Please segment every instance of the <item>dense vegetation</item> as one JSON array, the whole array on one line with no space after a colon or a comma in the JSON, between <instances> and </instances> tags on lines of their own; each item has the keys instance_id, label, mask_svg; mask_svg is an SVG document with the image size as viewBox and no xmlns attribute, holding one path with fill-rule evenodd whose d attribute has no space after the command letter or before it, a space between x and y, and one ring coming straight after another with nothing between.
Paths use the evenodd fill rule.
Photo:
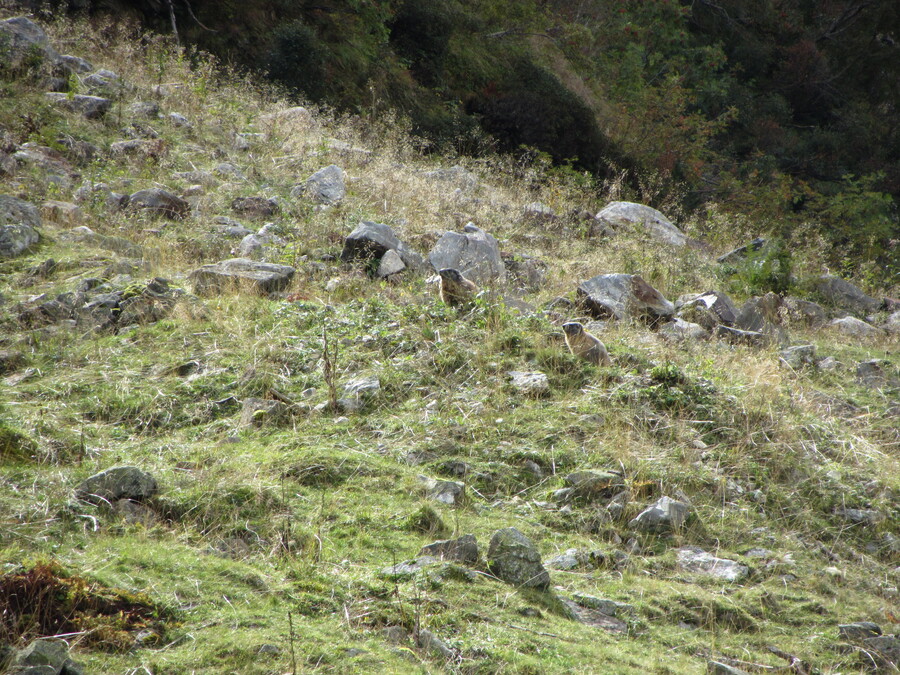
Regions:
<instances>
[{"instance_id":1,"label":"dense vegetation","mask_svg":"<svg viewBox=\"0 0 900 675\"><path fill-rule=\"evenodd\" d=\"M439 0L425 3L408 0L260 0L234 2L175 0L171 5L180 37L234 63L266 72L298 96L352 111L371 113L394 107L410 118L414 131L435 148L477 155L493 149L515 152L530 148L600 179L621 176L651 205L705 210L713 203L721 211L747 215L788 241L805 222L833 244L833 264L881 275L898 274L900 154L900 6L889 0L850 0L846 2L703 0L621 0L617 1L525 0L518 2ZM95 10L136 11L154 28L171 32L173 23L165 2L122 3L114 1L86 3Z\"/></svg>"}]
</instances>

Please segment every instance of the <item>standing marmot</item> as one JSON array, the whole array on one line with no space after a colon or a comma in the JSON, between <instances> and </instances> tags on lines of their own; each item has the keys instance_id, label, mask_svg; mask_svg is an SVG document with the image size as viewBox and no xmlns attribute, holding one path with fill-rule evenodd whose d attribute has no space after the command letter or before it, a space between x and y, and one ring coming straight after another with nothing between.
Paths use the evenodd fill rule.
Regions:
<instances>
[{"instance_id":1,"label":"standing marmot","mask_svg":"<svg viewBox=\"0 0 900 675\"><path fill-rule=\"evenodd\" d=\"M443 302L451 306L455 306L467 303L472 301L479 290L477 285L464 277L458 270L451 268L446 268L439 271L440 279L440 297Z\"/></svg>"},{"instance_id":2,"label":"standing marmot","mask_svg":"<svg viewBox=\"0 0 900 675\"><path fill-rule=\"evenodd\" d=\"M571 353L598 365L608 366L612 365L612 361L605 346L597 337L586 331L580 322L568 322L562 325L566 343Z\"/></svg>"}]
</instances>

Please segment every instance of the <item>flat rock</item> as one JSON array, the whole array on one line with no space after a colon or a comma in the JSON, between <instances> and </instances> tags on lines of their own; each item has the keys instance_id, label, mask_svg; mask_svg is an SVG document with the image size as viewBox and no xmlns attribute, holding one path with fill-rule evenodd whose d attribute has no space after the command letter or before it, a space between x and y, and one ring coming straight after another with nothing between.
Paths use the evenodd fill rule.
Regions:
<instances>
[{"instance_id":1,"label":"flat rock","mask_svg":"<svg viewBox=\"0 0 900 675\"><path fill-rule=\"evenodd\" d=\"M830 275L824 275L815 282L815 289L827 303L837 308L845 310L860 316L864 316L868 314L879 310L881 306L881 301L867 295L852 283L838 277Z\"/></svg>"},{"instance_id":2,"label":"flat rock","mask_svg":"<svg viewBox=\"0 0 900 675\"><path fill-rule=\"evenodd\" d=\"M157 215L173 218L182 218L190 213L190 204L186 201L168 191L158 188L152 188L138 191L130 195L129 202L130 207L147 211Z\"/></svg>"},{"instance_id":3,"label":"flat rock","mask_svg":"<svg viewBox=\"0 0 900 675\"><path fill-rule=\"evenodd\" d=\"M661 534L677 531L683 527L691 514L691 507L687 504L665 496L643 511L628 524L630 528L638 531Z\"/></svg>"},{"instance_id":4,"label":"flat rock","mask_svg":"<svg viewBox=\"0 0 900 675\"><path fill-rule=\"evenodd\" d=\"M685 571L715 578L730 582L737 582L746 578L749 574L749 568L731 560L718 558L696 547L686 547L676 551L676 556L678 567Z\"/></svg>"},{"instance_id":5,"label":"flat rock","mask_svg":"<svg viewBox=\"0 0 900 675\"><path fill-rule=\"evenodd\" d=\"M598 221L617 230L625 228L644 232L657 241L666 244L679 247L687 245L688 238L673 223L657 210L645 205L628 202L611 202L594 216Z\"/></svg>"},{"instance_id":6,"label":"flat rock","mask_svg":"<svg viewBox=\"0 0 900 675\"><path fill-rule=\"evenodd\" d=\"M549 393L550 389L549 381L546 374L539 372L510 371L506 374L510 377L512 386L520 393L530 396L541 396Z\"/></svg>"},{"instance_id":7,"label":"flat rock","mask_svg":"<svg viewBox=\"0 0 900 675\"><path fill-rule=\"evenodd\" d=\"M225 292L240 291L265 295L283 290L291 282L296 269L289 266L254 261L244 258L235 258L214 264L206 265L191 272L188 278L193 284L194 293L198 295L214 295Z\"/></svg>"},{"instance_id":8,"label":"flat rock","mask_svg":"<svg viewBox=\"0 0 900 675\"><path fill-rule=\"evenodd\" d=\"M59 108L70 112L79 114L88 119L99 119L106 115L111 106L112 102L109 98L87 95L78 95L70 96L69 94L58 92L49 92L44 95L49 101Z\"/></svg>"},{"instance_id":9,"label":"flat rock","mask_svg":"<svg viewBox=\"0 0 900 675\"><path fill-rule=\"evenodd\" d=\"M507 528L496 531L490 541L487 557L489 572L505 582L515 586L543 589L547 589L550 584L550 575L542 565L540 554L530 539L515 528Z\"/></svg>"},{"instance_id":10,"label":"flat rock","mask_svg":"<svg viewBox=\"0 0 900 675\"><path fill-rule=\"evenodd\" d=\"M426 555L424 555L415 559L401 562L385 568L380 571L382 575L389 578L410 579L416 576L422 570L428 567L436 565L441 562L438 558Z\"/></svg>"},{"instance_id":11,"label":"flat rock","mask_svg":"<svg viewBox=\"0 0 900 675\"><path fill-rule=\"evenodd\" d=\"M130 499L138 502L151 497L158 491L157 481L149 474L134 466L118 466L106 470L90 477L81 483L75 490L75 498L94 503L110 502L120 499Z\"/></svg>"},{"instance_id":12,"label":"flat rock","mask_svg":"<svg viewBox=\"0 0 900 675\"><path fill-rule=\"evenodd\" d=\"M578 286L577 293L581 301L591 313L599 318L612 317L620 320L632 318L637 318L654 322L672 317L675 311L674 305L658 291L637 275L623 274L602 274L583 282Z\"/></svg>"},{"instance_id":13,"label":"flat rock","mask_svg":"<svg viewBox=\"0 0 900 675\"><path fill-rule=\"evenodd\" d=\"M506 270L501 256L498 242L494 237L470 223L464 229L463 233L445 232L438 240L429 254L428 259L435 271L450 268L458 270L467 278L479 284L487 284L493 282L502 283L506 278Z\"/></svg>"},{"instance_id":14,"label":"flat rock","mask_svg":"<svg viewBox=\"0 0 900 675\"><path fill-rule=\"evenodd\" d=\"M425 269L425 264L422 258L413 250L396 236L391 227L385 224L371 221L362 221L345 240L340 259L346 262L359 260L367 262L376 259L381 260L388 251L394 251L406 267L419 271Z\"/></svg>"},{"instance_id":15,"label":"flat rock","mask_svg":"<svg viewBox=\"0 0 900 675\"><path fill-rule=\"evenodd\" d=\"M480 555L476 537L472 535L464 535L456 539L437 541L423 547L420 551L420 555L431 556L439 559L456 561L472 565L479 561Z\"/></svg>"}]
</instances>

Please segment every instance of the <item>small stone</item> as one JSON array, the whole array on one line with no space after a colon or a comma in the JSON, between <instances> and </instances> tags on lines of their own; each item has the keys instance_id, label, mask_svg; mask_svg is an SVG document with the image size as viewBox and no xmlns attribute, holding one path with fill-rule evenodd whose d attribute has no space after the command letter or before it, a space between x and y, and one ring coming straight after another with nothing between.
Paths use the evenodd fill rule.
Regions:
<instances>
[{"instance_id":1,"label":"small stone","mask_svg":"<svg viewBox=\"0 0 900 675\"><path fill-rule=\"evenodd\" d=\"M811 344L807 345L799 345L788 348L780 352L780 357L784 364L793 369L798 370L805 366L814 366L816 363L815 359L816 351L815 345Z\"/></svg>"},{"instance_id":2,"label":"small stone","mask_svg":"<svg viewBox=\"0 0 900 675\"><path fill-rule=\"evenodd\" d=\"M307 197L317 204L332 205L339 203L345 196L346 192L343 169L335 165L330 165L312 174L304 183L293 188L290 194L294 197Z\"/></svg>"},{"instance_id":3,"label":"small stone","mask_svg":"<svg viewBox=\"0 0 900 675\"><path fill-rule=\"evenodd\" d=\"M453 481L438 480L424 476L419 476L419 481L425 486L427 498L448 505L453 506L458 505L464 502L466 497L464 483Z\"/></svg>"},{"instance_id":4,"label":"small stone","mask_svg":"<svg viewBox=\"0 0 900 675\"><path fill-rule=\"evenodd\" d=\"M629 523L629 528L651 533L669 533L681 529L691 514L690 506L682 502L664 496L651 506L643 511Z\"/></svg>"},{"instance_id":5,"label":"small stone","mask_svg":"<svg viewBox=\"0 0 900 675\"><path fill-rule=\"evenodd\" d=\"M740 582L749 575L749 568L730 560L718 558L696 547L685 547L676 552L677 565L685 571L715 578L730 582Z\"/></svg>"},{"instance_id":6,"label":"small stone","mask_svg":"<svg viewBox=\"0 0 900 675\"><path fill-rule=\"evenodd\" d=\"M518 392L527 396L540 397L550 392L550 385L547 375L541 372L532 372L510 371L506 374L511 378L511 384Z\"/></svg>"},{"instance_id":7,"label":"small stone","mask_svg":"<svg viewBox=\"0 0 900 675\"><path fill-rule=\"evenodd\" d=\"M419 647L437 658L450 659L454 654L453 650L444 642L428 630L420 629L417 637L416 642Z\"/></svg>"},{"instance_id":8,"label":"small stone","mask_svg":"<svg viewBox=\"0 0 900 675\"><path fill-rule=\"evenodd\" d=\"M138 468L133 466L118 466L105 470L86 479L75 489L75 498L92 503L112 502L121 499L127 499L139 502L154 496L158 489L157 482L154 477Z\"/></svg>"},{"instance_id":9,"label":"small stone","mask_svg":"<svg viewBox=\"0 0 900 675\"><path fill-rule=\"evenodd\" d=\"M547 589L550 584L550 576L541 563L541 557L533 543L516 528L508 528L496 531L491 539L487 556L489 571L502 580L513 585L541 589Z\"/></svg>"}]
</instances>

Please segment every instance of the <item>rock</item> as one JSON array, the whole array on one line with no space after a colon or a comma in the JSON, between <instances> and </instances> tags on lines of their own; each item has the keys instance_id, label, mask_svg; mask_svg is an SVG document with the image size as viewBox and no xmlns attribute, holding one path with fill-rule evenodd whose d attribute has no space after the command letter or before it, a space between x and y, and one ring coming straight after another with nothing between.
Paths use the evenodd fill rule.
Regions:
<instances>
[{"instance_id":1,"label":"rock","mask_svg":"<svg viewBox=\"0 0 900 675\"><path fill-rule=\"evenodd\" d=\"M351 380L344 385L344 396L352 398L363 399L370 399L376 396L381 390L381 384L378 376L368 376Z\"/></svg>"},{"instance_id":2,"label":"rock","mask_svg":"<svg viewBox=\"0 0 900 675\"><path fill-rule=\"evenodd\" d=\"M92 503L112 502L121 499L128 499L139 502L152 496L157 492L158 486L154 477L138 468L133 466L118 466L106 470L90 477L81 483L75 490L75 498Z\"/></svg>"},{"instance_id":3,"label":"rock","mask_svg":"<svg viewBox=\"0 0 900 675\"><path fill-rule=\"evenodd\" d=\"M358 260L369 262L373 259L382 259L389 249L395 251L405 265L414 270L419 271L425 269L425 264L422 258L408 246L397 238L390 226L370 221L362 221L345 240L340 259L346 262Z\"/></svg>"},{"instance_id":4,"label":"rock","mask_svg":"<svg viewBox=\"0 0 900 675\"><path fill-rule=\"evenodd\" d=\"M76 74L82 74L92 72L95 68L90 62L80 57L72 55L62 55L60 58L60 63L68 72Z\"/></svg>"},{"instance_id":5,"label":"rock","mask_svg":"<svg viewBox=\"0 0 900 675\"><path fill-rule=\"evenodd\" d=\"M448 645L426 629L420 629L416 638L416 644L422 649L436 658L450 659L454 656L454 652Z\"/></svg>"},{"instance_id":6,"label":"rock","mask_svg":"<svg viewBox=\"0 0 900 675\"><path fill-rule=\"evenodd\" d=\"M0 375L5 375L14 372L24 366L26 362L25 356L22 352L9 350L0 350Z\"/></svg>"},{"instance_id":7,"label":"rock","mask_svg":"<svg viewBox=\"0 0 900 675\"><path fill-rule=\"evenodd\" d=\"M606 471L578 471L569 474L564 478L565 492L557 495L557 502L570 504L579 503L591 503L601 500L610 499L622 491L625 485L624 479L620 474Z\"/></svg>"},{"instance_id":8,"label":"rock","mask_svg":"<svg viewBox=\"0 0 900 675\"><path fill-rule=\"evenodd\" d=\"M188 202L165 190L158 188L152 188L138 191L129 196L129 206L136 209L141 209L157 215L173 218L182 218L189 214L190 206Z\"/></svg>"},{"instance_id":9,"label":"rock","mask_svg":"<svg viewBox=\"0 0 900 675\"><path fill-rule=\"evenodd\" d=\"M658 330L658 334L665 338L679 342L690 342L702 340L709 338L709 332L699 324L686 321L679 317L675 317L673 321L665 324Z\"/></svg>"},{"instance_id":10,"label":"rock","mask_svg":"<svg viewBox=\"0 0 900 675\"><path fill-rule=\"evenodd\" d=\"M443 560L451 560L473 565L479 561L480 556L477 541L474 535L463 535L457 539L437 541L423 547L420 551L420 555L431 556Z\"/></svg>"},{"instance_id":11,"label":"rock","mask_svg":"<svg viewBox=\"0 0 900 675\"><path fill-rule=\"evenodd\" d=\"M717 262L721 264L734 264L740 261L746 257L748 253L761 250L766 243L764 238L759 237L754 239L750 243L741 246L717 258Z\"/></svg>"},{"instance_id":12,"label":"rock","mask_svg":"<svg viewBox=\"0 0 900 675\"><path fill-rule=\"evenodd\" d=\"M734 561L718 558L696 547L686 547L677 550L676 555L678 567L686 571L712 577L730 582L738 582L746 578L749 574L749 568Z\"/></svg>"},{"instance_id":13,"label":"rock","mask_svg":"<svg viewBox=\"0 0 900 675\"><path fill-rule=\"evenodd\" d=\"M662 243L674 246L685 246L688 241L687 237L669 220L660 211L644 205L628 202L612 202L596 214L595 218L601 223L616 230L627 228L640 232L644 232L654 239Z\"/></svg>"},{"instance_id":14,"label":"rock","mask_svg":"<svg viewBox=\"0 0 900 675\"><path fill-rule=\"evenodd\" d=\"M406 269L406 265L397 251L393 249L389 249L381 258L376 273L376 278L386 278L399 273Z\"/></svg>"},{"instance_id":15,"label":"rock","mask_svg":"<svg viewBox=\"0 0 900 675\"><path fill-rule=\"evenodd\" d=\"M612 633L625 634L628 630L628 625L622 620L590 606L590 601L586 604L563 597L558 598L569 614L569 617L589 626L600 628ZM583 599L590 596L579 596Z\"/></svg>"},{"instance_id":16,"label":"rock","mask_svg":"<svg viewBox=\"0 0 900 675\"><path fill-rule=\"evenodd\" d=\"M688 321L698 324L707 330L712 330L718 325L722 324L733 327L737 319L738 311L731 299L726 294L716 291L710 291L697 295L682 303L678 309L678 316Z\"/></svg>"},{"instance_id":17,"label":"rock","mask_svg":"<svg viewBox=\"0 0 900 675\"><path fill-rule=\"evenodd\" d=\"M303 183L291 189L291 196L299 198L305 196L317 204L334 205L341 201L346 195L344 172L341 168L335 165L330 165L314 173Z\"/></svg>"},{"instance_id":18,"label":"rock","mask_svg":"<svg viewBox=\"0 0 900 675\"><path fill-rule=\"evenodd\" d=\"M283 290L290 282L295 272L294 267L254 261L244 258L236 258L213 264L205 265L190 273L188 278L192 281L195 294L209 296L231 291L240 291L263 295Z\"/></svg>"},{"instance_id":19,"label":"rock","mask_svg":"<svg viewBox=\"0 0 900 675\"><path fill-rule=\"evenodd\" d=\"M900 334L900 311L895 311L888 317L882 325L881 328L892 334Z\"/></svg>"},{"instance_id":20,"label":"rock","mask_svg":"<svg viewBox=\"0 0 900 675\"><path fill-rule=\"evenodd\" d=\"M498 242L494 237L470 223L464 229L464 233L446 232L441 236L429 254L428 259L435 271L450 268L458 270L465 277L478 284L501 283L506 280L506 272L500 253Z\"/></svg>"},{"instance_id":21,"label":"rock","mask_svg":"<svg viewBox=\"0 0 900 675\"><path fill-rule=\"evenodd\" d=\"M466 498L464 483L453 481L438 480L419 475L419 480L425 487L427 498L441 503L453 506L462 504Z\"/></svg>"},{"instance_id":22,"label":"rock","mask_svg":"<svg viewBox=\"0 0 900 675\"><path fill-rule=\"evenodd\" d=\"M883 521L885 517L881 512L869 509L858 509L841 507L834 510L836 516L850 523L858 525L874 526Z\"/></svg>"},{"instance_id":23,"label":"rock","mask_svg":"<svg viewBox=\"0 0 900 675\"><path fill-rule=\"evenodd\" d=\"M889 378L884 368L890 366L889 362L875 359L859 363L856 370L857 379L860 383L870 387L877 388L882 387L887 384Z\"/></svg>"},{"instance_id":24,"label":"rock","mask_svg":"<svg viewBox=\"0 0 900 675\"><path fill-rule=\"evenodd\" d=\"M230 162L222 162L213 167L213 173L217 176L224 179L228 179L228 178L240 180L244 179L244 173L238 166Z\"/></svg>"},{"instance_id":25,"label":"rock","mask_svg":"<svg viewBox=\"0 0 900 675\"><path fill-rule=\"evenodd\" d=\"M400 644L406 642L409 638L408 632L402 626L388 626L380 630L381 635L385 638L385 640L392 644Z\"/></svg>"},{"instance_id":26,"label":"rock","mask_svg":"<svg viewBox=\"0 0 900 675\"><path fill-rule=\"evenodd\" d=\"M567 549L565 552L550 559L545 563L545 567L565 571L593 569L602 564L605 560L605 556L601 553L582 550L581 549Z\"/></svg>"},{"instance_id":27,"label":"rock","mask_svg":"<svg viewBox=\"0 0 900 675\"><path fill-rule=\"evenodd\" d=\"M547 265L541 260L525 255L503 253L501 257L510 282L517 290L527 293L537 292L543 288L547 274Z\"/></svg>"},{"instance_id":28,"label":"rock","mask_svg":"<svg viewBox=\"0 0 900 675\"><path fill-rule=\"evenodd\" d=\"M435 565L440 562L437 558L425 555L412 560L402 562L382 569L381 575L389 578L400 579L410 579L415 577L419 572L427 567Z\"/></svg>"},{"instance_id":29,"label":"rock","mask_svg":"<svg viewBox=\"0 0 900 675\"><path fill-rule=\"evenodd\" d=\"M120 194L114 192L104 183L94 183L92 184L84 185L75 192L74 197L75 202L80 204L88 202L102 203L106 204L109 208L116 210L123 208L128 204L129 196Z\"/></svg>"},{"instance_id":30,"label":"rock","mask_svg":"<svg viewBox=\"0 0 900 675\"><path fill-rule=\"evenodd\" d=\"M214 175L206 171L202 171L194 170L195 171L177 172L172 174L172 179L184 181L190 184L199 184L208 187L213 187L218 186L219 182Z\"/></svg>"},{"instance_id":31,"label":"rock","mask_svg":"<svg viewBox=\"0 0 900 675\"><path fill-rule=\"evenodd\" d=\"M844 639L857 642L865 639L882 635L882 630L877 624L870 622L855 622L857 623L843 624L838 626L839 632L839 636Z\"/></svg>"},{"instance_id":32,"label":"rock","mask_svg":"<svg viewBox=\"0 0 900 675\"><path fill-rule=\"evenodd\" d=\"M538 372L509 371L507 374L511 379L512 386L520 393L525 395L538 397L549 393L550 389L549 381L546 374Z\"/></svg>"},{"instance_id":33,"label":"rock","mask_svg":"<svg viewBox=\"0 0 900 675\"><path fill-rule=\"evenodd\" d=\"M67 189L72 185L72 180L80 177L71 164L58 150L30 142L22 144L13 155L18 167L29 167L43 173L44 180L63 189Z\"/></svg>"},{"instance_id":34,"label":"rock","mask_svg":"<svg viewBox=\"0 0 900 675\"><path fill-rule=\"evenodd\" d=\"M53 200L47 200L41 206L41 215L44 221L70 228L76 227L81 224L83 217L83 213L77 205L72 203Z\"/></svg>"},{"instance_id":35,"label":"rock","mask_svg":"<svg viewBox=\"0 0 900 675\"><path fill-rule=\"evenodd\" d=\"M218 227L216 229L221 235L231 238L243 238L254 233L239 222L226 216L217 216L214 220Z\"/></svg>"},{"instance_id":36,"label":"rock","mask_svg":"<svg viewBox=\"0 0 900 675\"><path fill-rule=\"evenodd\" d=\"M177 128L184 128L189 129L193 126L188 119L182 114L175 112L170 112L167 116L168 119L173 126Z\"/></svg>"},{"instance_id":37,"label":"rock","mask_svg":"<svg viewBox=\"0 0 900 675\"><path fill-rule=\"evenodd\" d=\"M277 200L260 196L238 197L232 201L231 207L235 212L248 217L256 217L267 218L272 217L280 212L280 207Z\"/></svg>"},{"instance_id":38,"label":"rock","mask_svg":"<svg viewBox=\"0 0 900 675\"><path fill-rule=\"evenodd\" d=\"M443 168L425 172L422 176L431 181L449 183L454 187L464 192L473 190L477 187L478 183L477 177L472 173L460 165L455 165L447 169Z\"/></svg>"},{"instance_id":39,"label":"rock","mask_svg":"<svg viewBox=\"0 0 900 675\"><path fill-rule=\"evenodd\" d=\"M540 554L532 542L516 528L507 528L496 531L491 538L487 555L488 568L491 573L503 581L515 586L534 588L544 590L550 586L550 576L541 563Z\"/></svg>"},{"instance_id":40,"label":"rock","mask_svg":"<svg viewBox=\"0 0 900 675\"><path fill-rule=\"evenodd\" d=\"M825 275L816 280L815 289L827 303L837 308L842 309L860 316L864 316L870 313L878 311L882 303L878 300L867 295L850 282L835 276Z\"/></svg>"},{"instance_id":41,"label":"rock","mask_svg":"<svg viewBox=\"0 0 900 675\"><path fill-rule=\"evenodd\" d=\"M129 257L139 259L143 257L143 249L139 246L121 237L106 236L95 233L89 228L85 226L79 226L60 235L60 239L67 241L74 241L107 250L116 252Z\"/></svg>"},{"instance_id":42,"label":"rock","mask_svg":"<svg viewBox=\"0 0 900 675\"><path fill-rule=\"evenodd\" d=\"M635 610L633 606L629 604L595 597L577 592L572 595L575 602L584 607L594 609L608 616L614 617L633 614Z\"/></svg>"},{"instance_id":43,"label":"rock","mask_svg":"<svg viewBox=\"0 0 900 675\"><path fill-rule=\"evenodd\" d=\"M895 672L900 666L900 638L892 636L880 636L863 639L865 649L859 654L863 665L868 668L873 665L885 672Z\"/></svg>"},{"instance_id":44,"label":"rock","mask_svg":"<svg viewBox=\"0 0 900 675\"><path fill-rule=\"evenodd\" d=\"M241 415L239 424L242 426L261 426L279 423L285 420L288 416L288 409L286 405L280 401L266 399L252 398L248 398L243 401Z\"/></svg>"},{"instance_id":45,"label":"rock","mask_svg":"<svg viewBox=\"0 0 900 675\"><path fill-rule=\"evenodd\" d=\"M35 228L40 227L41 219L38 210L34 205L14 197L6 195L0 195L0 257L14 257L20 255L39 241L40 236Z\"/></svg>"},{"instance_id":46,"label":"rock","mask_svg":"<svg viewBox=\"0 0 900 675\"><path fill-rule=\"evenodd\" d=\"M41 638L34 641L16 654L13 660L13 665L20 668L47 666L55 670L51 671L57 673L62 669L69 657L69 647L67 641L57 638Z\"/></svg>"},{"instance_id":47,"label":"rock","mask_svg":"<svg viewBox=\"0 0 900 675\"><path fill-rule=\"evenodd\" d=\"M165 143L159 139L133 139L114 142L110 146L110 154L114 156L138 156L146 158L153 158L157 159L165 155L166 149Z\"/></svg>"},{"instance_id":48,"label":"rock","mask_svg":"<svg viewBox=\"0 0 900 675\"><path fill-rule=\"evenodd\" d=\"M810 328L816 328L824 325L827 321L827 315L824 309L818 303L791 297L784 299L784 308L786 317L788 321Z\"/></svg>"},{"instance_id":49,"label":"rock","mask_svg":"<svg viewBox=\"0 0 900 675\"><path fill-rule=\"evenodd\" d=\"M780 356L782 362L794 370L798 370L806 366L815 366L816 360L816 348L814 344L800 345L790 347L781 351Z\"/></svg>"},{"instance_id":50,"label":"rock","mask_svg":"<svg viewBox=\"0 0 900 675\"><path fill-rule=\"evenodd\" d=\"M12 69L16 69L29 64L36 54L41 60L46 60L53 64L61 62L61 56L51 47L49 38L40 26L25 17L14 17L0 22L0 44L4 45L0 56L0 62Z\"/></svg>"},{"instance_id":51,"label":"rock","mask_svg":"<svg viewBox=\"0 0 900 675\"><path fill-rule=\"evenodd\" d=\"M621 320L632 318L640 318L654 323L662 319L668 319L674 315L674 305L638 275L622 274L602 274L580 283L577 292L580 300L591 313L599 318L610 317Z\"/></svg>"},{"instance_id":52,"label":"rock","mask_svg":"<svg viewBox=\"0 0 900 675\"><path fill-rule=\"evenodd\" d=\"M643 511L629 523L629 528L645 532L659 534L671 533L680 530L691 515L691 507L687 504L665 496Z\"/></svg>"},{"instance_id":53,"label":"rock","mask_svg":"<svg viewBox=\"0 0 900 675\"><path fill-rule=\"evenodd\" d=\"M771 337L765 333L754 331L746 331L721 325L716 328L715 334L718 338L723 339L733 344L741 344L756 347L767 347L771 342Z\"/></svg>"},{"instance_id":54,"label":"rock","mask_svg":"<svg viewBox=\"0 0 900 675\"><path fill-rule=\"evenodd\" d=\"M49 92L44 95L49 101L58 107L69 112L80 114L87 119L98 119L103 117L107 113L110 108L112 103L110 99L102 97L85 95L77 95L71 96L65 93L55 92Z\"/></svg>"},{"instance_id":55,"label":"rock","mask_svg":"<svg viewBox=\"0 0 900 675\"><path fill-rule=\"evenodd\" d=\"M841 318L835 319L827 324L828 327L844 335L852 337L863 338L873 337L877 335L879 331L876 327L866 322L851 316L847 316Z\"/></svg>"},{"instance_id":56,"label":"rock","mask_svg":"<svg viewBox=\"0 0 900 675\"><path fill-rule=\"evenodd\" d=\"M127 106L126 110L129 115L133 117L137 117L155 119L160 115L160 107L156 102L150 101L138 101L132 103Z\"/></svg>"},{"instance_id":57,"label":"rock","mask_svg":"<svg viewBox=\"0 0 900 675\"><path fill-rule=\"evenodd\" d=\"M708 675L749 675L748 672L721 662L711 660L707 662L707 669L706 671Z\"/></svg>"}]
</instances>

